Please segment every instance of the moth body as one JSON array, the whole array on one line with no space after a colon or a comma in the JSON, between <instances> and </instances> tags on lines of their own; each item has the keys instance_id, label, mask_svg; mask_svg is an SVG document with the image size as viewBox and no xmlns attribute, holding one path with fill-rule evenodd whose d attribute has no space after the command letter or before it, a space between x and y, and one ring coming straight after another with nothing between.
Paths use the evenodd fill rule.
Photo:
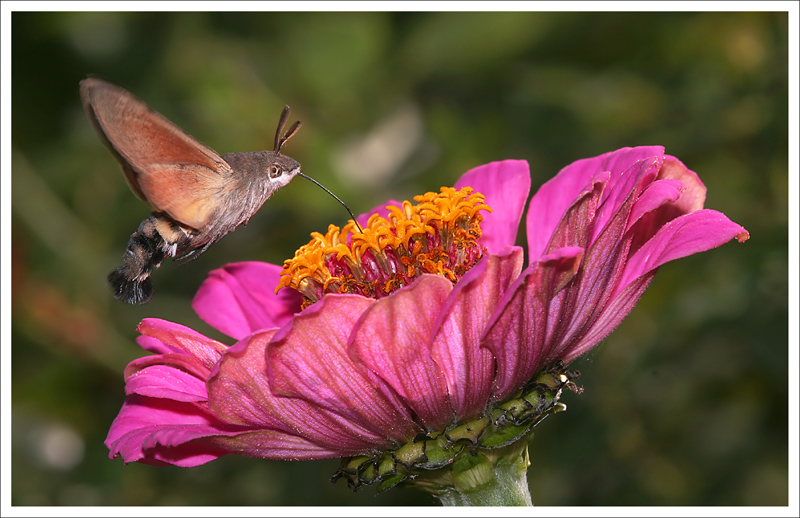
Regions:
<instances>
[{"instance_id":1,"label":"moth body","mask_svg":"<svg viewBox=\"0 0 800 518\"><path fill-rule=\"evenodd\" d=\"M153 214L141 223L128 242L123 265L108 276L116 297L129 303L140 304L150 299L153 291L150 274L168 256L182 261L194 259L239 225L247 223L251 217L276 190L288 184L301 171L300 163L280 153L282 146L300 127L299 120L281 137L289 112L289 106L284 108L277 130L273 150L220 155L191 136L123 88L95 78L82 80L80 87L83 105L100 138L121 164L126 179L133 192L152 206Z\"/></svg>"}]
</instances>

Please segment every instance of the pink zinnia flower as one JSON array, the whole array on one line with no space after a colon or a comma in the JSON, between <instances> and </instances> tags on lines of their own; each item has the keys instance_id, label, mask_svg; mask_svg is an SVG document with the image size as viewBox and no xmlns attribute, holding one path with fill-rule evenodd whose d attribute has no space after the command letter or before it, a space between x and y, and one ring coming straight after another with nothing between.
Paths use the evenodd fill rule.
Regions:
<instances>
[{"instance_id":1,"label":"pink zinnia flower","mask_svg":"<svg viewBox=\"0 0 800 518\"><path fill-rule=\"evenodd\" d=\"M319 234L284 267L254 262L231 264L211 273L193 302L202 319L239 342L230 347L175 323L146 318L138 327L140 346L155 354L132 362L125 371L127 399L106 440L113 457L154 464L199 465L226 454L290 460L377 455L408 443L416 436L488 416L491 409L516 394L531 379L560 360L565 365L598 344L628 315L662 263L714 248L734 238L744 242L748 231L715 210L703 209L706 189L695 173L657 146L624 149L571 164L539 189L527 209L527 268L522 249L514 244L531 183L527 162L514 160L491 163L468 171L452 188L418 198L419 205L391 203L359 218L365 234L356 231L352 222L342 230L332 226L327 235Z\"/></svg>"}]
</instances>

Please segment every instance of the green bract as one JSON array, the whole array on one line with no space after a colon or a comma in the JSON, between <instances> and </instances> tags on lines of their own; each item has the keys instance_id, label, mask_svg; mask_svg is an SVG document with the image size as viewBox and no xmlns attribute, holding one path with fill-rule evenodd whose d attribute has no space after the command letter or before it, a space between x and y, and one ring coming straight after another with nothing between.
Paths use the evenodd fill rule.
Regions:
<instances>
[{"instance_id":1,"label":"green bract","mask_svg":"<svg viewBox=\"0 0 800 518\"><path fill-rule=\"evenodd\" d=\"M330 481L334 482L343 477L354 491L365 485L378 484L377 491L383 491L403 482L425 476L429 472L449 466L459 467L459 472L481 463L487 450L494 450L506 447L525 437L532 428L550 414L566 410L566 405L559 401L564 386L579 394L581 390L573 381L579 376L579 372L565 368L560 361L551 368L543 371L521 389L511 398L495 406L485 415L469 422L456 424L443 430L421 434L394 450L388 450L372 456L362 455L343 459L340 467Z\"/></svg>"}]
</instances>

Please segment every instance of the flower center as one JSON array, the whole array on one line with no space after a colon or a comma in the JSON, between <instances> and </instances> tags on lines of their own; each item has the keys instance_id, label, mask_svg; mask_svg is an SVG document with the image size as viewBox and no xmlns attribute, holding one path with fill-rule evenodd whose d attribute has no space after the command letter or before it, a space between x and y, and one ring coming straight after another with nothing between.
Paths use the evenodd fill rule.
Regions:
<instances>
[{"instance_id":1,"label":"flower center","mask_svg":"<svg viewBox=\"0 0 800 518\"><path fill-rule=\"evenodd\" d=\"M459 190L449 187L442 187L439 193L428 193L414 197L416 204L405 200L401 206L387 206L388 217L373 213L361 233L351 219L342 229L330 224L327 234L311 233L312 241L297 250L294 259L285 260L278 289L291 286L304 296L303 308L319 300L326 293L354 293L373 298L381 298L408 284L416 277L425 273L442 275L455 283L479 260L485 250L477 242L481 235L480 223L482 219L481 210L492 211L484 202L484 196L467 186Z\"/></svg>"}]
</instances>

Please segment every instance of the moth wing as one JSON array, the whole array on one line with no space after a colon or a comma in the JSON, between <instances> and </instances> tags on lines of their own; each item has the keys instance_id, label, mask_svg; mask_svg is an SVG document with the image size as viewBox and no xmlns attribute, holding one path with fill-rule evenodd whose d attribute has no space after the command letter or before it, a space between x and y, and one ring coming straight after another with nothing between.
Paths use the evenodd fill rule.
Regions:
<instances>
[{"instance_id":1,"label":"moth wing","mask_svg":"<svg viewBox=\"0 0 800 518\"><path fill-rule=\"evenodd\" d=\"M165 213L178 222L195 229L201 229L209 224L219 196L224 193L225 183L218 180L219 175L202 165L193 163L186 164L155 164L147 166L144 174L138 176L139 184L154 210Z\"/></svg>"},{"instance_id":2,"label":"moth wing","mask_svg":"<svg viewBox=\"0 0 800 518\"><path fill-rule=\"evenodd\" d=\"M138 99L125 89L95 78L81 81L81 98L87 114L107 146L121 163L127 182L134 193L147 202L157 211L166 213L178 222L197 229L207 224L213 205L213 197L223 192L232 168L214 151L187 134L176 125Z\"/></svg>"}]
</instances>

